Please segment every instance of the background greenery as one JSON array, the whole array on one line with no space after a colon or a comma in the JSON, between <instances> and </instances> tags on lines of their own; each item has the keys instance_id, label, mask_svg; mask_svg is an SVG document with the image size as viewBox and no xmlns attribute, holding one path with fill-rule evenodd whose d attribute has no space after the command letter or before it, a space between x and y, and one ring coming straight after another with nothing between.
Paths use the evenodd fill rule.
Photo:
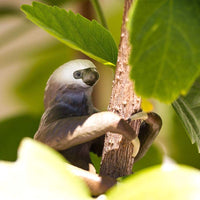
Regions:
<instances>
[{"instance_id":1,"label":"background greenery","mask_svg":"<svg viewBox=\"0 0 200 200\"><path fill-rule=\"evenodd\" d=\"M81 53L78 53L59 42L42 30L38 28L32 23L25 19L24 15L20 10L21 4L29 2L9 2L5 1L0 4L1 15L0 22L1 26L0 59L1 64L0 71L1 80L0 117L0 130L1 138L0 153L1 159L12 160L16 159L16 150L20 139L24 136L28 136L32 137L37 129L40 117L43 111L43 93L46 82L53 70L65 62L72 59L84 57ZM161 115L164 125L156 143L164 154L170 156L180 163L191 165L200 168L200 157L195 146L190 143L179 120L169 105L165 105L154 101L153 104L155 110ZM106 110L109 99L111 88L111 83L113 76L112 70L102 66L97 63L101 75L101 79L95 89L94 96L94 102L97 107L102 110ZM117 44L119 44L121 20L122 20L123 5L122 1L114 4L103 1L101 3L108 22L109 29ZM90 4L86 1L68 1L59 2L60 5L68 10L72 10L76 13L84 13L85 6ZM91 5L90 17L95 19L95 13ZM59 1L44 1L47 3L55 4Z\"/></svg>"},{"instance_id":2,"label":"background greenery","mask_svg":"<svg viewBox=\"0 0 200 200\"><path fill-rule=\"evenodd\" d=\"M36 132L43 109L43 95L46 82L49 76L57 67L71 59L80 58L86 58L86 56L64 45L36 26L29 21L25 19L25 15L20 10L20 5L31 3L31 1L20 1L16 0L8 1L0 1L0 84L0 160L5 160L12 161L16 160L18 145L22 138L27 137L33 137L34 133ZM154 100L150 100L153 105L154 111L160 114L163 120L163 127L159 136L156 140L154 145L143 159L135 164L133 170L138 171L144 168L162 163L166 157L170 157L175 162L191 166L200 169L200 158L196 146L191 144L181 122L170 105L162 104ZM102 110L106 110L110 95L113 76L113 70L94 61L97 66L101 76L100 80L96 87L93 96L95 106ZM107 20L109 29L118 47L119 42L123 8L123 1L106 1L100 1ZM42 2L52 5L58 5L67 10L71 10L76 13L80 13L88 18L97 18L90 2L86 0L65 0L59 1L43 0ZM93 155L93 159L95 162L95 166L99 167L99 159ZM140 79L137 82L142 81L143 75L138 71ZM190 104L191 98L186 96L185 98ZM148 47L148 39L143 45ZM197 86L195 89L199 91ZM199 99L197 95L196 99Z\"/></svg>"}]
</instances>

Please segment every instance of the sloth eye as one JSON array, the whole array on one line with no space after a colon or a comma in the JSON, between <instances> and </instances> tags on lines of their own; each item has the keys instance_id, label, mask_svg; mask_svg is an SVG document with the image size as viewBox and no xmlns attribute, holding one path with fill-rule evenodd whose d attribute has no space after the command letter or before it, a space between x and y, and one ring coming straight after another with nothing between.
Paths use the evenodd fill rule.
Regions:
<instances>
[{"instance_id":1,"label":"sloth eye","mask_svg":"<svg viewBox=\"0 0 200 200\"><path fill-rule=\"evenodd\" d=\"M81 79L82 77L82 72L80 71L76 71L73 73L73 77L76 79Z\"/></svg>"}]
</instances>

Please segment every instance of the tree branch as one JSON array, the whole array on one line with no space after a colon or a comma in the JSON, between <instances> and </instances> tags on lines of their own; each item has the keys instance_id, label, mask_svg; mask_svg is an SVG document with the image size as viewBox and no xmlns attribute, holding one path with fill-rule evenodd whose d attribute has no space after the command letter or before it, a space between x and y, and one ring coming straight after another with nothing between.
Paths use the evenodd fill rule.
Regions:
<instances>
[{"instance_id":1,"label":"tree branch","mask_svg":"<svg viewBox=\"0 0 200 200\"><path fill-rule=\"evenodd\" d=\"M121 39L119 47L117 66L115 77L113 84L112 93L110 102L108 110L112 111L118 114L125 119L129 118L132 114L140 111L141 99L135 95L134 91L133 82L129 78L130 66L129 68L128 62L130 51L129 39L128 32L126 26L128 19L128 12L132 3L132 0L125 0L124 7L124 12L122 25L121 32ZM109 176L115 178L131 174L132 172L132 167L134 162L134 158L132 157L133 149L133 145L127 140L120 135L112 133L107 133L105 139L104 147L101 164L100 175L104 175ZM131 125L136 132L138 134L141 121L134 121Z\"/></svg>"}]
</instances>

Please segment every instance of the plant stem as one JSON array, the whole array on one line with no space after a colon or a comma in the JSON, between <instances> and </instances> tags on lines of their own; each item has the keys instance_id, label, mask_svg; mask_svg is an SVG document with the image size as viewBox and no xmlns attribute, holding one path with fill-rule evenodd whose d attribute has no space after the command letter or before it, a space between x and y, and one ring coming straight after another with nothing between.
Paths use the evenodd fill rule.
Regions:
<instances>
[{"instance_id":1,"label":"plant stem","mask_svg":"<svg viewBox=\"0 0 200 200\"><path fill-rule=\"evenodd\" d=\"M103 14L103 12L99 3L98 0L91 0L92 3L94 8L95 8L95 10L99 18L101 23L104 27L108 29L108 28L105 18Z\"/></svg>"},{"instance_id":2,"label":"plant stem","mask_svg":"<svg viewBox=\"0 0 200 200\"><path fill-rule=\"evenodd\" d=\"M129 37L126 25L128 18L128 12L130 7L132 3L132 0L125 0L124 5L124 10L123 21L121 31L121 41L120 41L118 57L116 72L114 81L113 86L111 98L108 110L112 111L118 114L122 117L126 119L130 117L134 113L140 111L141 99L135 95L134 91L133 82L129 78L130 67L129 67L128 63L130 51ZM112 133L107 133L105 139L100 172L100 175L110 176L115 178L132 174L132 167L134 162L134 158L132 157L133 149L133 145L127 140L120 135ZM137 135L138 134L141 122L137 120L131 123L132 128L136 131Z\"/></svg>"}]
</instances>

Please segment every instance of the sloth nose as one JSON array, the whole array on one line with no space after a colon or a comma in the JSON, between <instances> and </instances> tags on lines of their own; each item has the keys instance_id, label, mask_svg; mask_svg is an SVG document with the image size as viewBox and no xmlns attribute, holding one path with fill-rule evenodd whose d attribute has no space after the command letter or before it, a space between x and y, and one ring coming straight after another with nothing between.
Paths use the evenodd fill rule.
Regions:
<instances>
[{"instance_id":1,"label":"sloth nose","mask_svg":"<svg viewBox=\"0 0 200 200\"><path fill-rule=\"evenodd\" d=\"M95 69L91 69L84 72L86 73L83 73L83 77L82 78L83 82L90 86L92 86L96 83L99 78L99 74Z\"/></svg>"}]
</instances>

